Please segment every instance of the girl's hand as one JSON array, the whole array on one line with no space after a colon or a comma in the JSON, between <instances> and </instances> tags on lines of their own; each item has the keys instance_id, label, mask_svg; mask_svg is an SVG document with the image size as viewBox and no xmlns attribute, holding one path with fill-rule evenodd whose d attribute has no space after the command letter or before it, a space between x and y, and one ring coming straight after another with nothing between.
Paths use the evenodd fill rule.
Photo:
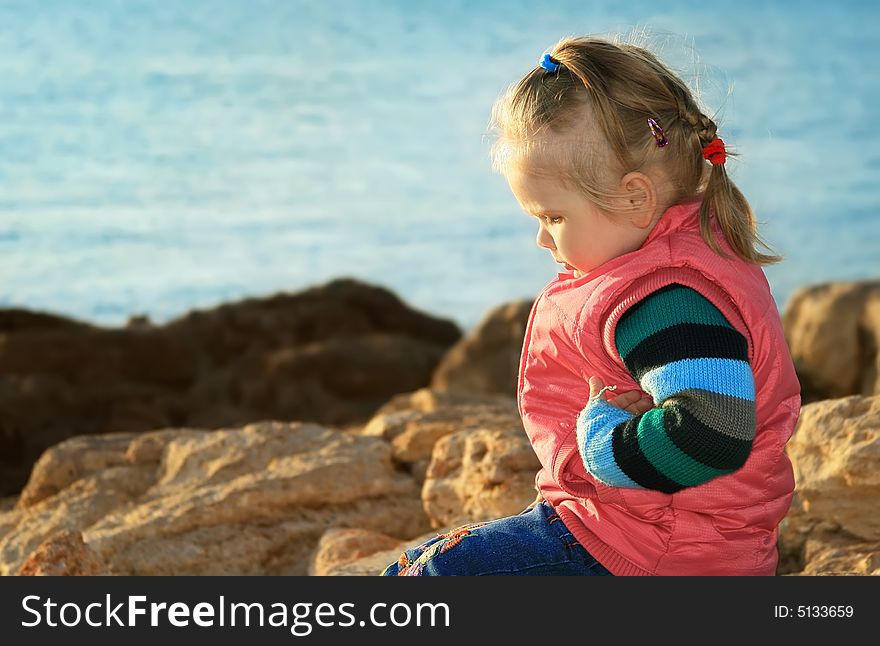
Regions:
<instances>
[{"instance_id":1,"label":"girl's hand","mask_svg":"<svg viewBox=\"0 0 880 646\"><path fill-rule=\"evenodd\" d=\"M608 399L608 391L606 391L599 397L612 405L636 415L646 412L654 407L654 402L649 396L643 395L638 391L633 391ZM599 377L593 376L589 378L590 396L591 401L601 390L605 386Z\"/></svg>"}]
</instances>

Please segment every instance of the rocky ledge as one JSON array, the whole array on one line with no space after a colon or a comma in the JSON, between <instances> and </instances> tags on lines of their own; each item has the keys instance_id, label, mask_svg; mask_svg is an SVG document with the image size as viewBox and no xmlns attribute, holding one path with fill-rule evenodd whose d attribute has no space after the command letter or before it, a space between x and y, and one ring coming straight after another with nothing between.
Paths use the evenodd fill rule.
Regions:
<instances>
[{"instance_id":1,"label":"rocky ledge","mask_svg":"<svg viewBox=\"0 0 880 646\"><path fill-rule=\"evenodd\" d=\"M267 419L315 422L334 425L362 424L393 395L427 386L438 362L462 334L454 323L412 310L389 291L352 280L339 280L299 293L247 300L204 311L195 311L166 325L154 326L141 319L122 329L100 328L56 316L19 310L0 310L0 497L15 494L23 487L34 463L44 450L72 436L118 432L139 432L171 427L221 428Z\"/></svg>"},{"instance_id":2,"label":"rocky ledge","mask_svg":"<svg viewBox=\"0 0 880 646\"><path fill-rule=\"evenodd\" d=\"M391 396L364 424L350 423L341 429L326 423L279 421L235 425L209 430L176 424L150 431L80 435L65 439L43 452L19 496L0 500L0 574L376 574L406 547L458 524L518 513L534 498L533 479L538 464L523 431L511 393L510 362L518 355L528 303L506 305L489 314L480 326L448 352L433 375L433 387ZM880 283L817 286L797 293L782 318L802 382L810 384L811 401L805 404L788 452L796 470L798 487L794 503L780 530L780 574L880 574L880 528L876 513L880 496L880 394L877 377ZM848 362L842 364L819 352L822 332L848 334ZM821 378L823 360L838 379Z\"/></svg>"}]
</instances>

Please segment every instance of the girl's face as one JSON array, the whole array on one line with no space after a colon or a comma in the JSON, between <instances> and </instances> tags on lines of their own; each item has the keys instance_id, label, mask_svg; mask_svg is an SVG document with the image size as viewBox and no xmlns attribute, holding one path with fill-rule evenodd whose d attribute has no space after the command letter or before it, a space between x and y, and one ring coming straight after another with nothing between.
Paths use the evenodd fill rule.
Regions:
<instances>
[{"instance_id":1,"label":"girl's face","mask_svg":"<svg viewBox=\"0 0 880 646\"><path fill-rule=\"evenodd\" d=\"M505 176L514 195L526 213L538 219L537 245L548 250L556 261L575 273L576 277L587 275L593 270L608 261L637 249L643 244L650 232L650 228L638 227L624 215L606 214L580 192L571 189L551 178L537 177L512 167Z\"/></svg>"}]
</instances>

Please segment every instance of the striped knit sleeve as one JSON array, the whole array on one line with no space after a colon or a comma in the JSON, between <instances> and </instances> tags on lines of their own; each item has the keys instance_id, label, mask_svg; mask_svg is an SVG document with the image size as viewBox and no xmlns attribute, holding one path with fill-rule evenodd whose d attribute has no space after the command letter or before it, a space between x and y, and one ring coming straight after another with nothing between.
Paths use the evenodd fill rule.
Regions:
<instances>
[{"instance_id":1,"label":"striped knit sleeve","mask_svg":"<svg viewBox=\"0 0 880 646\"><path fill-rule=\"evenodd\" d=\"M655 408L636 416L598 398L591 401L578 417L577 429L578 447L588 472L600 481L610 486L648 489L671 493L706 482L742 467L750 452L756 428L755 385L747 353L747 341L712 303L694 290L675 283L656 291L626 310L616 326L615 345L630 374L655 401Z\"/></svg>"}]
</instances>

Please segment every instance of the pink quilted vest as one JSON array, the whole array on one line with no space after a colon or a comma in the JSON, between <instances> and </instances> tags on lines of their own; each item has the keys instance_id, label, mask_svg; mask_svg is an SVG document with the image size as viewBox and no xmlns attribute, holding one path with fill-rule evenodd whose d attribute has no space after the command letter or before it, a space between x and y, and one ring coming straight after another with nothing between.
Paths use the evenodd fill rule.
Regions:
<instances>
[{"instance_id":1,"label":"pink quilted vest","mask_svg":"<svg viewBox=\"0 0 880 646\"><path fill-rule=\"evenodd\" d=\"M572 273L562 273L541 291L533 307L526 331L519 372L518 403L525 428L542 466L535 483L584 547L615 575L774 575L777 561L777 526L789 509L794 488L793 468L783 450L800 413L800 388L784 336L778 311L762 269L737 259L714 220L715 237L731 258L724 259L709 248L699 233L698 201L669 207L640 249L608 261L587 276L575 278ZM651 292L672 282L688 285L707 297L745 337L756 386L757 426L753 448L745 465L735 472L670 495L658 491L609 487L593 479L585 470L576 445L575 421L589 397L588 379L591 374L619 387L612 395L640 389L626 369L614 346L615 323L627 308Z\"/></svg>"}]
</instances>

